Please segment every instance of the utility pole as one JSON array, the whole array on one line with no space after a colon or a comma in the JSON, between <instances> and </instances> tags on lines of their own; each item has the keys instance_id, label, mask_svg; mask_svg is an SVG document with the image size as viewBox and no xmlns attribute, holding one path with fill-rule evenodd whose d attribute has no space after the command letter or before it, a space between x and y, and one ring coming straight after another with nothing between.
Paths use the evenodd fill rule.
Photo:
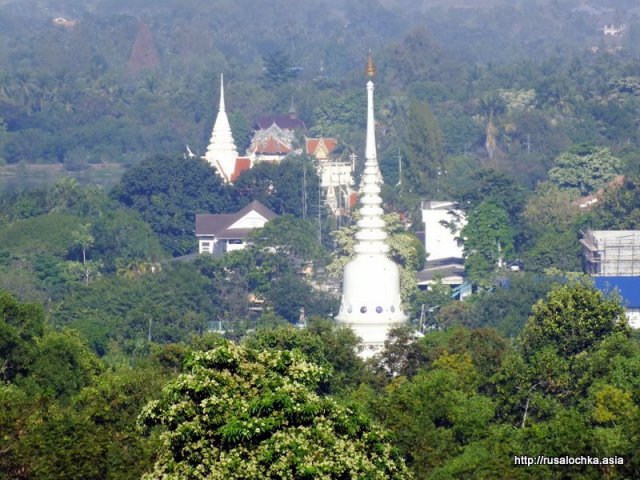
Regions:
<instances>
[{"instance_id":1,"label":"utility pole","mask_svg":"<svg viewBox=\"0 0 640 480\"><path fill-rule=\"evenodd\" d=\"M307 211L306 184L306 165L307 164L303 163L303 173L302 194L302 213L303 219L306 219L307 215Z\"/></svg>"},{"instance_id":2,"label":"utility pole","mask_svg":"<svg viewBox=\"0 0 640 480\"><path fill-rule=\"evenodd\" d=\"M322 243L322 235L321 214L321 184L319 181L318 188L318 238L320 243Z\"/></svg>"}]
</instances>

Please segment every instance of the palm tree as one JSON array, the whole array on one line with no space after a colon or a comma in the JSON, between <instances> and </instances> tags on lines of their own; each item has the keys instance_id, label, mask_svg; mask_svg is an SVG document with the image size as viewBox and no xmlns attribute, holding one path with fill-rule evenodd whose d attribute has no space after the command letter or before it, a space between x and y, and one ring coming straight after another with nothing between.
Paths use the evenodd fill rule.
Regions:
<instances>
[{"instance_id":1,"label":"palm tree","mask_svg":"<svg viewBox=\"0 0 640 480\"><path fill-rule=\"evenodd\" d=\"M487 121L485 147L490 159L494 161L497 149L496 137L498 130L495 124L495 118L506 111L506 105L503 99L496 93L491 93L481 98L479 104L480 113Z\"/></svg>"}]
</instances>

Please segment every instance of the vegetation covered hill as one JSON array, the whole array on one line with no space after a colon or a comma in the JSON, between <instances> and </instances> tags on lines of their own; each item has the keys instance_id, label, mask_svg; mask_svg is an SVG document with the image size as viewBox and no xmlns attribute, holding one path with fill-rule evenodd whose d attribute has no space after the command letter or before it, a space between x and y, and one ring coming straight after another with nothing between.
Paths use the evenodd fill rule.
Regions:
<instances>
[{"instance_id":1,"label":"vegetation covered hill","mask_svg":"<svg viewBox=\"0 0 640 480\"><path fill-rule=\"evenodd\" d=\"M0 158L17 172L29 163L62 165L69 172L83 172L91 164L120 163L127 171L111 190L65 178L41 188L0 192L0 476L17 479L152 478L179 471L186 478L218 478L249 471L258 479L294 471L296 478L558 478L640 478L640 343L625 324L619 299L599 293L581 276L580 234L587 228L637 229L640 222L640 138L637 115L640 104L640 15L634 1L508 1L456 2L395 0L296 2L276 0L259 9L254 1L26 1L0 3ZM354 152L363 159L365 108L362 68L369 47L376 58L376 121L391 253L402 269L402 290L411 328L396 331L379 357L366 365L356 357L357 338L330 321L338 309L334 286L353 247L353 218L335 218L316 204L318 182L310 157L294 156L277 165L261 165L241 175L233 186L226 185L203 160L184 157L185 144L203 153L216 112L219 72L225 72L227 105L237 145L246 147L256 116L287 111L292 99L312 135L337 136L344 155ZM437 282L428 293L416 289L416 273L425 263L418 206L421 198L454 200L469 220L461 233L468 277L477 290L466 302L452 301L450 288ZM222 257L193 257L195 214L235 212L256 198L281 216L253 237L251 247ZM513 464L517 455L584 456L612 459L613 465L520 467ZM625 26L624 35L605 39L602 22ZM576 204L595 195L600 200L589 210ZM514 273L503 266L513 262L525 267ZM307 328L295 328L303 308ZM423 338L413 336L418 324L425 330Z\"/></svg>"}]
</instances>

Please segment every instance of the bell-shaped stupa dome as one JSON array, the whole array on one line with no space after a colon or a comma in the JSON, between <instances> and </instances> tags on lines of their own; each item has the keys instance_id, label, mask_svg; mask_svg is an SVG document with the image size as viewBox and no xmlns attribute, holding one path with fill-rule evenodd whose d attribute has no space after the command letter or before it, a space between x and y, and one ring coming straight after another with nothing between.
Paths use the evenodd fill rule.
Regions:
<instances>
[{"instance_id":1,"label":"bell-shaped stupa dome","mask_svg":"<svg viewBox=\"0 0 640 480\"><path fill-rule=\"evenodd\" d=\"M398 266L388 257L389 247L386 242L387 235L383 218L382 200L380 196L381 176L377 159L373 100L374 84L370 77L367 86L368 109L367 118L367 132L365 156L366 160L362 179L360 219L357 223L356 244L354 248L355 258L346 265L344 272L341 307L336 319L338 323L351 327L362 340L363 351L361 356L369 357L382 348L391 328L404 322L406 318L401 308L400 279ZM366 71L369 77L375 75L375 67L369 54Z\"/></svg>"}]
</instances>

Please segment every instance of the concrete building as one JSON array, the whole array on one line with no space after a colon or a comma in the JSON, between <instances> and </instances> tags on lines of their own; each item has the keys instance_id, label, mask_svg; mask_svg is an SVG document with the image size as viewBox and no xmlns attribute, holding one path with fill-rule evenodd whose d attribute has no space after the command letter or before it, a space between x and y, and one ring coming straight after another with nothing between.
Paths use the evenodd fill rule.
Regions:
<instances>
[{"instance_id":1,"label":"concrete building","mask_svg":"<svg viewBox=\"0 0 640 480\"><path fill-rule=\"evenodd\" d=\"M592 276L640 276L640 231L626 230L589 230L584 235L582 241L585 264L585 272Z\"/></svg>"},{"instance_id":2,"label":"concrete building","mask_svg":"<svg viewBox=\"0 0 640 480\"><path fill-rule=\"evenodd\" d=\"M448 201L423 200L421 204L422 219L424 224L424 242L427 255L427 261L424 269L418 273L418 287L428 289L430 285L439 280L444 284L460 291L457 297L462 298L471 293L471 285L460 288L465 282L464 277L464 263L463 248L458 242L458 238L462 229L466 223L464 212L456 208L455 203Z\"/></svg>"},{"instance_id":3,"label":"concrete building","mask_svg":"<svg viewBox=\"0 0 640 480\"><path fill-rule=\"evenodd\" d=\"M386 242L387 235L384 229L382 202L380 195L381 187L375 140L375 126L373 97L374 85L371 79L376 71L370 55L366 71L370 79L367 83L368 112L367 117L367 130L365 156L366 160L361 191L360 208L361 219L357 222L356 244L354 248L355 258L347 264L344 271L341 304L339 313L336 317L337 323L352 328L357 336L361 337L361 344L364 348L360 355L366 359L381 350L391 328L407 321L401 305L399 268L388 256L389 248Z\"/></svg>"},{"instance_id":4,"label":"concrete building","mask_svg":"<svg viewBox=\"0 0 640 480\"><path fill-rule=\"evenodd\" d=\"M628 230L595 231L589 230L584 235L582 240L585 272L593 277L596 287L605 293L616 291L620 294L630 325L636 329L640 328L640 231Z\"/></svg>"},{"instance_id":5,"label":"concrete building","mask_svg":"<svg viewBox=\"0 0 640 480\"><path fill-rule=\"evenodd\" d=\"M463 250L462 246L458 244L457 238L466 223L464 213L460 210L455 208L455 203L448 201L442 201L424 200L421 205L422 219L424 224L425 238L425 249L428 255L428 261L442 260L450 258L463 259Z\"/></svg>"}]
</instances>

